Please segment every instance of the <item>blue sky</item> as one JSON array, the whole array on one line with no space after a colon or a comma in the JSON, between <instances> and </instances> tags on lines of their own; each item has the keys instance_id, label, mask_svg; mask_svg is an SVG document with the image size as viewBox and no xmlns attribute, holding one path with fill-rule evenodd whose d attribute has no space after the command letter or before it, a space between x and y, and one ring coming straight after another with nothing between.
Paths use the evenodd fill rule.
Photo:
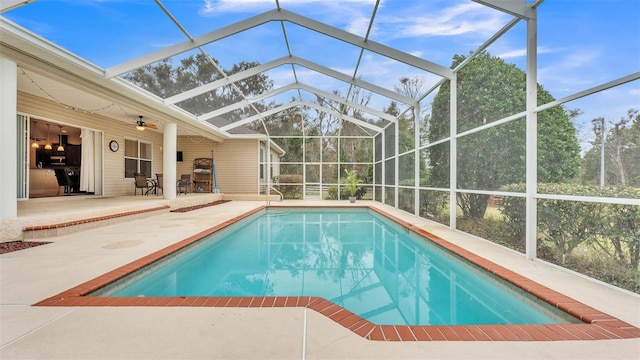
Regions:
<instances>
[{"instance_id":1,"label":"blue sky","mask_svg":"<svg viewBox=\"0 0 640 360\"><path fill-rule=\"evenodd\" d=\"M640 0L545 0L538 9L538 81L557 99L624 76L640 70ZM187 39L152 0L40 0L2 15L104 69ZM370 39L448 67L454 54L466 54L475 49L510 20L510 16L467 0L384 0L378 10ZM163 4L194 37L275 8L276 0L163 0ZM265 62L287 55L280 23L270 23L209 45L205 49L227 69L241 60ZM365 35L374 4L373 0L279 0L283 8L360 36ZM293 54L321 64L352 75L360 50L288 23L285 26ZM621 87L569 103L567 108L580 108L584 113L577 119L578 127L588 124L592 118L603 116L610 121L618 120L631 107L640 108L640 80ZM437 81L438 77L370 52L365 52L358 73L363 79L377 85L392 88L401 76L423 76L428 84ZM488 49L491 54L501 56L508 62L524 67L525 23L521 22ZM334 89L344 90L345 85L313 72L300 69L299 78L328 92ZM287 68L278 68L267 73L279 86L293 81Z\"/></svg>"}]
</instances>

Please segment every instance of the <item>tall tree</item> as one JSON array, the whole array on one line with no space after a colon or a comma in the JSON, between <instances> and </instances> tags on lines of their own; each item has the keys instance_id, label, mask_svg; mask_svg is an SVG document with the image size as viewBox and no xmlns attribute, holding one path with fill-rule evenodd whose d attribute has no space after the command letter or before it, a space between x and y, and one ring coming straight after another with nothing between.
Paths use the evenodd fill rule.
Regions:
<instances>
[{"instance_id":1,"label":"tall tree","mask_svg":"<svg viewBox=\"0 0 640 360\"><path fill-rule=\"evenodd\" d=\"M430 117L426 109L420 109L412 108L409 117L404 116L398 117L399 125L399 142L398 147L399 153L414 149L416 145L414 136L415 129L414 122L418 119L421 143L417 145L423 145L427 137ZM424 77L416 76L412 78L402 76L399 80L399 85L394 85L394 90L399 93L418 101L427 91L426 81ZM427 171L428 165L423 153L420 151L420 176L421 182L426 181ZM399 164L400 167L408 167L411 173L415 171L413 163L413 154L412 154ZM397 103L394 101L385 111L395 116L399 116L400 114ZM401 179L405 179L405 183L413 184L413 174L406 173L401 168ZM407 166L408 162L412 165Z\"/></svg>"},{"instance_id":2,"label":"tall tree","mask_svg":"<svg viewBox=\"0 0 640 360\"><path fill-rule=\"evenodd\" d=\"M526 74L514 65L508 64L484 51L464 66L457 74L457 126L459 133L526 110ZM525 133L525 118L490 128L458 139L457 146L457 182L459 188L485 190L495 190L503 185L524 181L526 148ZM538 182L567 182L577 174L579 166L579 146L574 128L566 111L560 106L538 113ZM449 102L450 87L449 82L444 82L433 100L429 141L435 141L449 136L450 111ZM457 200L465 218L483 218L487 206L488 195L482 194L458 193ZM430 161L434 164L442 164L449 159L448 149L439 146L429 148ZM443 166L433 166L431 181L435 183L448 182L450 168ZM543 104L555 99L538 84L538 103ZM465 60L466 56L454 55L452 69Z\"/></svg>"},{"instance_id":3,"label":"tall tree","mask_svg":"<svg viewBox=\"0 0 640 360\"><path fill-rule=\"evenodd\" d=\"M589 184L598 184L601 170L604 166L605 184L610 185L617 185L640 186L640 111L632 108L627 110L627 114L616 122L608 122L602 116L592 120L595 138L590 149L583 155L582 182ZM605 156L603 165L601 156L603 135ZM601 132L605 124L605 133Z\"/></svg>"},{"instance_id":4,"label":"tall tree","mask_svg":"<svg viewBox=\"0 0 640 360\"><path fill-rule=\"evenodd\" d=\"M124 75L125 79L162 98L166 98L223 78L219 70L220 66L218 61L202 54L196 54L180 60L176 65L173 59L165 59L155 64L144 66ZM183 101L176 105L196 115L201 115L215 109L230 105L241 100L243 96L251 97L269 90L273 87L273 81L265 74L258 74L239 81L231 85L225 85L214 90ZM243 61L224 71L228 76L258 66L259 62L247 62ZM237 120L250 113L250 109L243 109L224 115L227 123ZM253 104L261 110L274 104L263 104L258 102Z\"/></svg>"}]
</instances>

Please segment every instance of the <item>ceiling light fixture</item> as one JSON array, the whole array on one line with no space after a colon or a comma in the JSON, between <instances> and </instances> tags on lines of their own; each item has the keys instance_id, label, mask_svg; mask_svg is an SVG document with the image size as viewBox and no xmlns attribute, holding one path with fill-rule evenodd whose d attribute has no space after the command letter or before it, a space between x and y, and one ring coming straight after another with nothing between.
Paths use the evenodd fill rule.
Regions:
<instances>
[{"instance_id":1,"label":"ceiling light fixture","mask_svg":"<svg viewBox=\"0 0 640 360\"><path fill-rule=\"evenodd\" d=\"M145 129L145 124L143 120L142 121L143 116L141 115L140 114L139 119L136 124L136 129L140 131L144 131Z\"/></svg>"},{"instance_id":2,"label":"ceiling light fixture","mask_svg":"<svg viewBox=\"0 0 640 360\"><path fill-rule=\"evenodd\" d=\"M63 126L59 125L58 124L59 128L59 144L57 148L58 153L59 152L63 152L65 150L62 144L62 139L61 134L62 136L62 130Z\"/></svg>"},{"instance_id":3,"label":"ceiling light fixture","mask_svg":"<svg viewBox=\"0 0 640 360\"><path fill-rule=\"evenodd\" d=\"M52 149L52 145L50 144L49 137L50 124L47 124L47 144L45 146L45 150L50 150Z\"/></svg>"},{"instance_id":4,"label":"ceiling light fixture","mask_svg":"<svg viewBox=\"0 0 640 360\"><path fill-rule=\"evenodd\" d=\"M31 143L31 147L36 149L40 147L38 142L37 133L37 121L34 120L33 122L34 126L34 130L33 132L32 139L34 140L32 144Z\"/></svg>"}]
</instances>

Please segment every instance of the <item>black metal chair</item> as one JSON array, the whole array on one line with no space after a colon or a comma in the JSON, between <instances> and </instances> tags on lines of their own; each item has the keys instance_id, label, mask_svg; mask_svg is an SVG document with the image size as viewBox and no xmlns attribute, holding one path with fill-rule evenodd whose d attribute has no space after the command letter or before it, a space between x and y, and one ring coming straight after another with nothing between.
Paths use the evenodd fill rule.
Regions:
<instances>
[{"instance_id":1,"label":"black metal chair","mask_svg":"<svg viewBox=\"0 0 640 360\"><path fill-rule=\"evenodd\" d=\"M65 169L61 168L55 168L54 170L58 185L58 190L55 196L59 196L60 189L63 189L63 193L65 194L70 192L71 184L72 186L71 181Z\"/></svg>"},{"instance_id":2,"label":"black metal chair","mask_svg":"<svg viewBox=\"0 0 640 360\"><path fill-rule=\"evenodd\" d=\"M157 173L156 176L156 194L157 196L157 191L159 190L163 192L163 173Z\"/></svg>"},{"instance_id":3,"label":"black metal chair","mask_svg":"<svg viewBox=\"0 0 640 360\"><path fill-rule=\"evenodd\" d=\"M143 173L134 173L134 180L135 178L134 186L135 184L134 192L134 196L137 195L137 190L141 188L141 195L148 195L149 192L154 190L155 186L154 182L146 178L146 175Z\"/></svg>"},{"instance_id":4,"label":"black metal chair","mask_svg":"<svg viewBox=\"0 0 640 360\"><path fill-rule=\"evenodd\" d=\"M182 174L180 180L177 181L176 186L176 190L177 194L183 193L186 194L190 192L191 188L191 175L189 174Z\"/></svg>"}]
</instances>

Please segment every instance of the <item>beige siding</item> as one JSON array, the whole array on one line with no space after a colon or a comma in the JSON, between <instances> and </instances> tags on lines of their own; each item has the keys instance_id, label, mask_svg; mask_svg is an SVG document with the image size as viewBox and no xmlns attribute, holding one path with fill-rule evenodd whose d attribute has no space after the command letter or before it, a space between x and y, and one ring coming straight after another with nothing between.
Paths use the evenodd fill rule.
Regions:
<instances>
[{"instance_id":1,"label":"beige siding","mask_svg":"<svg viewBox=\"0 0 640 360\"><path fill-rule=\"evenodd\" d=\"M98 113L87 113L66 108L60 104L27 94L18 92L18 111L29 115L33 118L45 120L102 131L104 135L103 147L104 161L104 195L114 196L134 194L133 179L124 178L124 138L138 139L153 143L153 174L162 172L162 134L153 130L137 131L134 126L135 118L130 125L102 116ZM120 145L120 150L114 153L108 149L108 142L115 139Z\"/></svg>"},{"instance_id":2,"label":"beige siding","mask_svg":"<svg viewBox=\"0 0 640 360\"><path fill-rule=\"evenodd\" d=\"M126 124L101 115L97 113L86 113L66 108L60 104L24 93L18 93L18 111L31 116L32 118L96 130L103 132L104 180L104 195L115 196L134 194L133 179L124 178L124 149L125 139L135 139L152 143L153 151L153 174L163 172L162 150L163 138L162 133L149 129L139 131L133 126L136 119L132 119L131 124ZM188 136L182 135L177 137L177 151L183 151L183 162L177 163L176 172L178 178L182 174L192 174L193 159L200 157L210 158L213 149L217 172L218 187L221 192L254 194L258 194L258 148L259 140L230 140L220 143L198 136ZM115 153L109 150L108 145L111 140L116 140L120 145L120 150Z\"/></svg>"},{"instance_id":3,"label":"beige siding","mask_svg":"<svg viewBox=\"0 0 640 360\"><path fill-rule=\"evenodd\" d=\"M182 151L184 162L178 163L176 173L178 177L182 174L191 174L193 165L193 158L210 158L213 149L218 185L218 189L224 193L245 193L254 194L258 193L258 140L227 140L222 143L218 143L196 136L178 136L177 145L177 151Z\"/></svg>"}]
</instances>

